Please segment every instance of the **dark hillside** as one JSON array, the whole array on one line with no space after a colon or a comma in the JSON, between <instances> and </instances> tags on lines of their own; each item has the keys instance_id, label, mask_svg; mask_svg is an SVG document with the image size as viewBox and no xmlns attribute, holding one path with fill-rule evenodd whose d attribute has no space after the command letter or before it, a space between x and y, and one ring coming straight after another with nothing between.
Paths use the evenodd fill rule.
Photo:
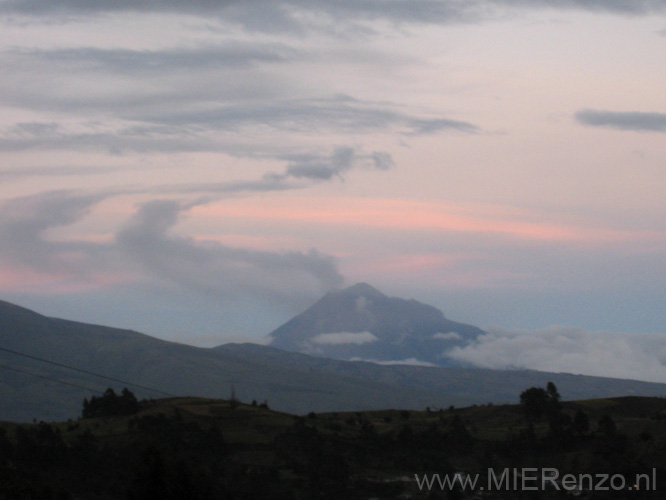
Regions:
<instances>
[{"instance_id":1,"label":"dark hillside","mask_svg":"<svg viewBox=\"0 0 666 500\"><path fill-rule=\"evenodd\" d=\"M242 499L271 498L296 499L485 498L480 490L442 491L437 487L430 492L415 480L424 474L460 472L485 482L490 468L499 474L506 468L555 468L563 474L612 474L632 485L637 474L647 474L660 488L666 475L666 400L657 398L614 398L561 403L557 410L561 424L554 425L550 416L529 423L522 405L492 405L419 411L394 410L326 413L297 416L273 411L261 404L196 398L175 398L140 402L131 414L81 419L62 423L0 424L0 498L16 500L57 499L161 499L172 500L226 498ZM640 490L578 492L586 498L663 498L663 492L644 489ZM567 498L570 494L550 487L538 492L510 489L486 498ZM582 413L589 425L581 427Z\"/></svg>"}]
</instances>

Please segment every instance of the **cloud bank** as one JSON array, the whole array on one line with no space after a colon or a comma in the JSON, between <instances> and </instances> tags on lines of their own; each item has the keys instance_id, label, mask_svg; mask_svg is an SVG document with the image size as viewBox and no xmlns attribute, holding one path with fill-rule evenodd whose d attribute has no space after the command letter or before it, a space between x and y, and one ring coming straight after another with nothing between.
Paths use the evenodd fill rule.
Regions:
<instances>
[{"instance_id":1,"label":"cloud bank","mask_svg":"<svg viewBox=\"0 0 666 500\"><path fill-rule=\"evenodd\" d=\"M354 357L349 360L352 361L368 362L383 365L399 365L418 366L433 367L438 366L432 363L420 360L416 358L410 358L399 360L392 360L390 361L371 359L356 357Z\"/></svg>"},{"instance_id":2,"label":"cloud bank","mask_svg":"<svg viewBox=\"0 0 666 500\"><path fill-rule=\"evenodd\" d=\"M462 338L460 334L456 332L450 332L444 333L440 332L435 334L431 337L434 339L451 340L459 340Z\"/></svg>"},{"instance_id":3,"label":"cloud bank","mask_svg":"<svg viewBox=\"0 0 666 500\"><path fill-rule=\"evenodd\" d=\"M357 345L362 345L380 340L375 335L370 332L364 331L366 332L347 332L325 333L317 335L310 340L313 343L319 345L346 345L350 344Z\"/></svg>"},{"instance_id":4,"label":"cloud bank","mask_svg":"<svg viewBox=\"0 0 666 500\"><path fill-rule=\"evenodd\" d=\"M488 334L480 337L476 342L464 347L456 347L446 353L452 358L480 367L496 369L512 369L516 368L630 379L658 382L666 382L666 334L646 334L603 331L589 331L568 327L554 326L534 331L487 328Z\"/></svg>"}]
</instances>

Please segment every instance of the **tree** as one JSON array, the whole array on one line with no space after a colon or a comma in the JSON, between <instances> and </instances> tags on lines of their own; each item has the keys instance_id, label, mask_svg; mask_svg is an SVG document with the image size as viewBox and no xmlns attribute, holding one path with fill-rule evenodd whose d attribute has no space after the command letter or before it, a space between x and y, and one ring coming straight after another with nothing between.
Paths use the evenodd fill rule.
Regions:
<instances>
[{"instance_id":1,"label":"tree","mask_svg":"<svg viewBox=\"0 0 666 500\"><path fill-rule=\"evenodd\" d=\"M546 391L548 396L549 406L549 413L553 416L559 413L561 408L560 401L560 395L554 383L551 380L546 387Z\"/></svg>"},{"instance_id":2,"label":"tree","mask_svg":"<svg viewBox=\"0 0 666 500\"><path fill-rule=\"evenodd\" d=\"M136 413L139 409L139 404L134 394L129 389L124 388L120 396L111 388L108 388L101 397L92 396L89 401L86 397L83 402L82 418L89 418L124 415L130 415Z\"/></svg>"},{"instance_id":3,"label":"tree","mask_svg":"<svg viewBox=\"0 0 666 500\"><path fill-rule=\"evenodd\" d=\"M602 416L598 422L598 427L601 433L606 437L610 438L614 437L617 433L617 429L614 421L610 415L606 414Z\"/></svg>"},{"instance_id":4,"label":"tree","mask_svg":"<svg viewBox=\"0 0 666 500\"><path fill-rule=\"evenodd\" d=\"M153 444L149 444L144 450L141 456L141 460L136 468L135 476L130 485L127 496L131 500L162 500L168 497L169 490L167 483L169 476L165 463L165 459L163 453Z\"/></svg>"},{"instance_id":5,"label":"tree","mask_svg":"<svg viewBox=\"0 0 666 500\"><path fill-rule=\"evenodd\" d=\"M544 414L547 416L552 428L555 429L559 428L561 419L561 412L560 395L554 383L549 381L545 389L536 387L530 388L522 392L520 396L520 401L528 421L532 422L541 418Z\"/></svg>"},{"instance_id":6,"label":"tree","mask_svg":"<svg viewBox=\"0 0 666 500\"><path fill-rule=\"evenodd\" d=\"M122 390L119 402L122 410L124 414L130 414L135 413L138 409L139 404L137 399L133 393L126 387Z\"/></svg>"},{"instance_id":7,"label":"tree","mask_svg":"<svg viewBox=\"0 0 666 500\"><path fill-rule=\"evenodd\" d=\"M546 390L542 388L532 387L522 392L520 396L520 402L523 408L523 410L528 421L532 422L542 417L547 410L549 405L549 396Z\"/></svg>"},{"instance_id":8,"label":"tree","mask_svg":"<svg viewBox=\"0 0 666 500\"><path fill-rule=\"evenodd\" d=\"M0 465L0 500L28 500L32 497L29 486L25 481L21 479L19 474L16 468L12 462L6 462L1 464Z\"/></svg>"},{"instance_id":9,"label":"tree","mask_svg":"<svg viewBox=\"0 0 666 500\"><path fill-rule=\"evenodd\" d=\"M231 383L231 390L229 402L230 409L233 411L234 410L238 407L239 403L239 401L236 395L235 389L235 385Z\"/></svg>"},{"instance_id":10,"label":"tree","mask_svg":"<svg viewBox=\"0 0 666 500\"><path fill-rule=\"evenodd\" d=\"M555 385L552 381L549 381L547 385L546 390L551 400L554 401L559 402L560 398L560 395Z\"/></svg>"},{"instance_id":11,"label":"tree","mask_svg":"<svg viewBox=\"0 0 666 500\"><path fill-rule=\"evenodd\" d=\"M584 411L578 410L575 415L573 421L573 429L576 434L580 436L586 435L589 431L589 420L588 416Z\"/></svg>"}]
</instances>

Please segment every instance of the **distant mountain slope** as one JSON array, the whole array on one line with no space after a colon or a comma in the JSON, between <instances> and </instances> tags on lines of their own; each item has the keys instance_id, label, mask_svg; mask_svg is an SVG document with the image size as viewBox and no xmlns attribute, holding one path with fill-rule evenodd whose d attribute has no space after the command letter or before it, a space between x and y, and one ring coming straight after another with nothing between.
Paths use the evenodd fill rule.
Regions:
<instances>
[{"instance_id":1,"label":"distant mountain slope","mask_svg":"<svg viewBox=\"0 0 666 500\"><path fill-rule=\"evenodd\" d=\"M451 365L451 361L441 354L452 347L466 345L485 332L477 327L448 320L437 308L412 300L388 297L366 283L360 283L346 289L329 293L308 309L272 332L270 345L277 348L336 359L385 361L408 360L414 363L441 365Z\"/></svg>"},{"instance_id":2,"label":"distant mountain slope","mask_svg":"<svg viewBox=\"0 0 666 500\"><path fill-rule=\"evenodd\" d=\"M49 318L5 302L0 302L0 347L17 351L175 394L229 398L232 383L238 397L244 400L268 400L272 407L297 413L324 409L389 407L393 405L418 408L427 400L427 394L405 394L396 399L394 387L380 382L370 383L360 379L341 377L284 366L266 365L260 355L253 359L235 356L233 352L199 348L161 340L136 332ZM74 417L79 413L82 399L92 392L0 367L1 378L0 420L55 419ZM71 384L103 390L109 386L120 387L124 385L0 351L0 364ZM158 397L162 395L131 387L141 397Z\"/></svg>"},{"instance_id":3,"label":"distant mountain slope","mask_svg":"<svg viewBox=\"0 0 666 500\"><path fill-rule=\"evenodd\" d=\"M266 365L295 367L312 372L325 373L332 377L340 377L360 379L370 383L380 382L391 386L398 396L406 394L424 395L431 398L426 406L439 407L492 403L517 403L520 393L526 388L534 386L545 386L550 380L555 383L564 399L573 400L622 396L653 396L666 397L666 384L563 373L555 373L530 370L499 370L453 367L432 367L401 365L382 365L366 362L353 362L310 356L298 353L288 352L260 345L248 344L228 344L216 347L215 350L228 352L245 359L261 358ZM404 408L423 409L417 406Z\"/></svg>"},{"instance_id":4,"label":"distant mountain slope","mask_svg":"<svg viewBox=\"0 0 666 500\"><path fill-rule=\"evenodd\" d=\"M267 400L271 408L294 413L395 408L418 409L488 403L516 402L520 391L532 385L544 386L549 379L555 382L564 398L573 399L627 395L666 396L666 385L643 382L526 371L503 371L407 366L386 366L363 362L349 362L309 356L254 344L227 344L210 350L161 340L136 332L45 317L29 310L0 301L0 348L13 350L182 396L229 397L232 384L238 397L245 402ZM103 391L109 385L120 390L124 385L23 357L0 350L0 420L26 421L34 418L48 420L75 418L80 412L82 399L93 394L88 388ZM156 393L129 386L140 397L162 397Z\"/></svg>"}]
</instances>

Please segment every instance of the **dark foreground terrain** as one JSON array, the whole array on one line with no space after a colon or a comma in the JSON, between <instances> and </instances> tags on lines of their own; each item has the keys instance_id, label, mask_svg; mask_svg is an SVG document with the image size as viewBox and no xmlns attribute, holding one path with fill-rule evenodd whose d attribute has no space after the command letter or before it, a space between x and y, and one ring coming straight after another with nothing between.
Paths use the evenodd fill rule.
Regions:
<instances>
[{"instance_id":1,"label":"dark foreground terrain","mask_svg":"<svg viewBox=\"0 0 666 500\"><path fill-rule=\"evenodd\" d=\"M191 500L232 499L555 498L665 498L661 486L666 477L666 399L630 397L560 403L538 388L519 405L489 405L464 408L428 408L421 411L396 410L315 414L298 416L272 411L264 404L194 398L177 398L138 402L128 390L119 395L112 391L84 403L83 417L75 421L25 424L0 423L0 500L48 499L60 500L130 499ZM590 486L549 480L542 489L542 472L551 477L554 469L560 474L589 474L597 491L584 491ZM422 474L439 474L440 480L457 472L469 482L478 476L475 490L440 486L435 477ZM639 476L639 489L633 488ZM526 492L524 486L537 488Z\"/></svg>"}]
</instances>

